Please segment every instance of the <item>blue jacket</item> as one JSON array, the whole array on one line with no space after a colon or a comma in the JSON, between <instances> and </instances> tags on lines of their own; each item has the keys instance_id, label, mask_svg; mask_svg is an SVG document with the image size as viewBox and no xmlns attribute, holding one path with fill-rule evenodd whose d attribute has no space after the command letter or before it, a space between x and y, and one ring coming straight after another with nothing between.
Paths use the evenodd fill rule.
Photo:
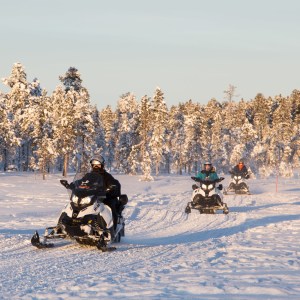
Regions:
<instances>
[{"instance_id":1,"label":"blue jacket","mask_svg":"<svg viewBox=\"0 0 300 300\"><path fill-rule=\"evenodd\" d=\"M197 178L201 179L202 180L213 180L211 181L218 179L219 179L219 178L217 174L214 170L206 171L207 170L203 170L197 174L196 177Z\"/></svg>"}]
</instances>

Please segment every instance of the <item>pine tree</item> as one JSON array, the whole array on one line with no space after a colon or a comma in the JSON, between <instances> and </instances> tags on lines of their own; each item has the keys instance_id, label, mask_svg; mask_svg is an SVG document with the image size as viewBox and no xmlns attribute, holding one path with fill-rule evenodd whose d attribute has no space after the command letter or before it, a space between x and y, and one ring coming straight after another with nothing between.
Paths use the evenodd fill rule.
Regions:
<instances>
[{"instance_id":1,"label":"pine tree","mask_svg":"<svg viewBox=\"0 0 300 300\"><path fill-rule=\"evenodd\" d=\"M82 89L82 84L81 86L82 80L80 76L81 76L77 69L74 67L69 67L69 68L65 74L66 75L60 76L59 77L60 81L63 83L66 92L70 91L72 89L78 92Z\"/></svg>"},{"instance_id":2,"label":"pine tree","mask_svg":"<svg viewBox=\"0 0 300 300\"><path fill-rule=\"evenodd\" d=\"M214 164L217 162L212 159L217 158L215 154L214 155L212 140L213 142L213 134L215 141L217 137L216 134L218 134L217 132L217 127L218 126L214 127L215 123L215 119L218 114L220 115L221 113L222 107L220 103L214 99L211 99L208 103L204 108L202 116L203 122L203 129L202 127L203 133L203 137L201 142L203 149L203 159L206 161L210 161ZM213 133L213 129L215 132Z\"/></svg>"},{"instance_id":3,"label":"pine tree","mask_svg":"<svg viewBox=\"0 0 300 300\"><path fill-rule=\"evenodd\" d=\"M152 120L150 98L146 95L142 97L140 107L139 105L138 123L137 132L139 136L139 144L135 147L140 151L139 161L139 165L143 174L141 178L142 181L151 181L154 179L151 175L151 168L152 162L149 153L149 144L151 135Z\"/></svg>"},{"instance_id":4,"label":"pine tree","mask_svg":"<svg viewBox=\"0 0 300 300\"><path fill-rule=\"evenodd\" d=\"M38 160L35 162L31 159L31 166L39 169L43 175L43 179L45 179L51 165L54 165L57 152L57 147L54 142L53 135L54 137L54 118L53 105L50 97L48 97L46 91L44 90L41 97L39 102L36 101L32 110L32 127L33 129L31 133L32 143L35 149L34 152Z\"/></svg>"},{"instance_id":5,"label":"pine tree","mask_svg":"<svg viewBox=\"0 0 300 300\"><path fill-rule=\"evenodd\" d=\"M57 148L58 153L63 159L63 176L67 176L67 171L69 163L69 159L74 149L76 141L76 134L75 129L76 125L74 117L74 98L72 93L65 93L64 89L59 85L55 90L52 95L52 99L54 114L55 123L54 138L56 145L60 147Z\"/></svg>"},{"instance_id":6,"label":"pine tree","mask_svg":"<svg viewBox=\"0 0 300 300\"><path fill-rule=\"evenodd\" d=\"M41 97L43 92L41 86L40 88L40 83L38 79L36 78L34 78L33 82L29 84L30 96L37 97Z\"/></svg>"},{"instance_id":7,"label":"pine tree","mask_svg":"<svg viewBox=\"0 0 300 300\"><path fill-rule=\"evenodd\" d=\"M113 112L111 106L108 106L100 112L100 120L103 127L103 131L105 142L104 152L104 156L106 159L106 165L108 169L111 169L114 161L117 133L117 116L115 112Z\"/></svg>"},{"instance_id":8,"label":"pine tree","mask_svg":"<svg viewBox=\"0 0 300 300\"><path fill-rule=\"evenodd\" d=\"M118 136L116 144L116 162L118 169L128 175L131 171L131 163L129 160L131 150L132 152L132 147L138 144L136 131L137 127L137 121L136 117L138 113L138 105L135 96L131 93L127 93L122 96L118 102L117 110L118 120Z\"/></svg>"},{"instance_id":9,"label":"pine tree","mask_svg":"<svg viewBox=\"0 0 300 300\"><path fill-rule=\"evenodd\" d=\"M170 133L169 137L170 139L170 151L172 154L172 165L175 167L178 174L182 175L182 169L186 162L185 158L186 156L185 150L186 150L185 146L186 137L184 127L185 119L183 111L183 104L178 106L172 106L169 113L170 118L169 119L169 124L168 128Z\"/></svg>"},{"instance_id":10,"label":"pine tree","mask_svg":"<svg viewBox=\"0 0 300 300\"><path fill-rule=\"evenodd\" d=\"M6 108L9 112L9 117L11 121L14 128L15 136L19 139L20 143L18 148L14 149L10 149L9 152L17 151L15 157L20 170L26 158L25 155L26 152L25 149L27 146L26 136L24 136L22 129L24 121L26 118L25 110L30 106L29 99L29 95L30 91L28 87L27 76L24 68L21 63L15 63L13 66L12 71L10 76L2 79L4 84L11 88L10 92L5 96L6 100Z\"/></svg>"},{"instance_id":11,"label":"pine tree","mask_svg":"<svg viewBox=\"0 0 300 300\"><path fill-rule=\"evenodd\" d=\"M163 154L169 151L166 146L166 131L168 119L168 113L166 104L164 100L164 94L158 86L155 91L154 96L152 100L152 106L151 110L153 115L153 127L151 139L149 144L150 148L151 156L155 164L155 172L157 176L159 173L160 167L163 162Z\"/></svg>"},{"instance_id":12,"label":"pine tree","mask_svg":"<svg viewBox=\"0 0 300 300\"><path fill-rule=\"evenodd\" d=\"M222 110L218 110L214 116L213 119L213 123L211 129L211 145L212 143L211 150L211 157L214 164L218 170L220 169L224 171L228 171L228 161L229 161L228 157L228 153L226 153L226 150L223 144L223 137L222 133L223 123L223 115L221 111Z\"/></svg>"},{"instance_id":13,"label":"pine tree","mask_svg":"<svg viewBox=\"0 0 300 300\"><path fill-rule=\"evenodd\" d=\"M203 107L198 104L195 104L190 100L184 104L184 129L186 138L184 146L185 158L185 162L187 165L188 171L190 174L193 168L195 173L199 172L198 171L200 161L201 162L203 155L203 147L202 142L204 138L205 127L203 117Z\"/></svg>"},{"instance_id":14,"label":"pine tree","mask_svg":"<svg viewBox=\"0 0 300 300\"><path fill-rule=\"evenodd\" d=\"M275 146L275 148L278 152L278 158L280 161L280 171L281 175L286 176L290 176L292 171L291 170L291 153L290 142L293 136L292 115L291 116L292 108L290 99L283 98L280 94L278 97L276 97L279 104L278 108L274 111L273 115L273 119L272 138L271 137L272 142Z\"/></svg>"},{"instance_id":15,"label":"pine tree","mask_svg":"<svg viewBox=\"0 0 300 300\"><path fill-rule=\"evenodd\" d=\"M82 81L79 73L77 69L73 67L70 67L64 76L60 76L59 79L64 83L64 91L61 87L57 87L53 94L53 102L55 109L55 118L57 122L56 130L54 135L57 143L62 146L59 151L63 158L63 176L66 176L70 158L74 155L73 165L77 165L77 170L81 170L82 164L87 164L87 157L91 155L91 145L94 138L94 126L92 116L93 111L90 105L88 92L81 84Z\"/></svg>"},{"instance_id":16,"label":"pine tree","mask_svg":"<svg viewBox=\"0 0 300 300\"><path fill-rule=\"evenodd\" d=\"M100 156L100 155L105 159L105 163L106 167L109 167L107 163L107 155L106 157L107 152L105 136L105 132L103 124L101 120L101 112L95 107L94 106L92 116L94 129L95 131L95 138L93 143L92 141L91 150L94 156Z\"/></svg>"},{"instance_id":17,"label":"pine tree","mask_svg":"<svg viewBox=\"0 0 300 300\"><path fill-rule=\"evenodd\" d=\"M8 166L9 157L13 155L12 149L16 146L20 145L20 138L15 137L14 127L12 122L11 115L7 109L6 100L5 96L0 95L0 156L2 161L3 161L4 166L4 170L5 172Z\"/></svg>"},{"instance_id":18,"label":"pine tree","mask_svg":"<svg viewBox=\"0 0 300 300\"><path fill-rule=\"evenodd\" d=\"M293 167L298 168L296 167L300 167L300 159L299 161L300 155L300 91L298 90L293 90L293 91L290 97L291 101L292 113L291 111L292 117L292 127L293 125L292 131L293 131L292 135L292 139L290 145L292 151L291 155L291 159Z\"/></svg>"}]
</instances>

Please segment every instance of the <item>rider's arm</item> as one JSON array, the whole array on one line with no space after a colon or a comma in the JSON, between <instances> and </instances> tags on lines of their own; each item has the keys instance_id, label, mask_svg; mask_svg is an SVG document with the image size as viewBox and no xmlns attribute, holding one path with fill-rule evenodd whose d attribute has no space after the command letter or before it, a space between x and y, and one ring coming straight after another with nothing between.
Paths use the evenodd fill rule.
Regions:
<instances>
[{"instance_id":1,"label":"rider's arm","mask_svg":"<svg viewBox=\"0 0 300 300\"><path fill-rule=\"evenodd\" d=\"M212 172L210 178L211 176L212 181L213 180L219 179L219 178L216 172Z\"/></svg>"},{"instance_id":2,"label":"rider's arm","mask_svg":"<svg viewBox=\"0 0 300 300\"><path fill-rule=\"evenodd\" d=\"M105 183L107 190L108 188L107 195L109 197L116 197L120 196L121 192L121 186L118 180L114 178L111 174L107 173L105 175Z\"/></svg>"}]
</instances>

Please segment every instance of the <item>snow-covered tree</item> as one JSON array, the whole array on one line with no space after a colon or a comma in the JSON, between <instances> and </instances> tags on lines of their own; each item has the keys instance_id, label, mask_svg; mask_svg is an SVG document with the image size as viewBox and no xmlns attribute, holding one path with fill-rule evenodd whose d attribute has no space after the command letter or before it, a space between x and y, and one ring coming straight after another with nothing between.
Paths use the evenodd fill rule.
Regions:
<instances>
[{"instance_id":1,"label":"snow-covered tree","mask_svg":"<svg viewBox=\"0 0 300 300\"><path fill-rule=\"evenodd\" d=\"M53 104L55 111L56 128L54 135L57 144L60 145L59 152L63 159L63 176L66 176L70 158L74 154L74 164L79 171L84 163L85 164L91 154L93 141L95 137L94 133L94 122L92 116L93 110L89 102L89 93L81 84L80 74L76 68L71 67L64 76L59 77L64 85L64 91L61 86L57 87L53 94Z\"/></svg>"},{"instance_id":2,"label":"snow-covered tree","mask_svg":"<svg viewBox=\"0 0 300 300\"><path fill-rule=\"evenodd\" d=\"M12 121L11 116L8 110L7 109L6 100L4 97L0 96L0 157L3 162L4 171L5 170L6 170L9 162L9 158L13 156L13 150L16 146L20 145L20 138L16 138L14 128Z\"/></svg>"},{"instance_id":3,"label":"snow-covered tree","mask_svg":"<svg viewBox=\"0 0 300 300\"><path fill-rule=\"evenodd\" d=\"M172 106L169 113L169 124L168 128L170 133L169 135L170 145L170 151L172 154L172 164L176 169L177 173L181 175L183 167L186 162L185 158L186 156L185 149L186 151L185 144L186 138L184 129L185 119L183 111L183 104L178 106Z\"/></svg>"},{"instance_id":4,"label":"snow-covered tree","mask_svg":"<svg viewBox=\"0 0 300 300\"><path fill-rule=\"evenodd\" d=\"M142 174L141 181L150 181L154 179L151 175L151 168L152 164L151 159L149 153L149 143L151 135L152 122L151 107L150 98L146 95L142 97L141 102L139 107L138 122L137 132L139 136L139 144L135 146L139 151L139 163L143 176Z\"/></svg>"},{"instance_id":5,"label":"snow-covered tree","mask_svg":"<svg viewBox=\"0 0 300 300\"><path fill-rule=\"evenodd\" d=\"M65 74L66 75L59 76L60 81L62 82L65 88L66 93L67 92L72 89L71 88L78 92L79 91L82 89L82 84L81 86L82 81L80 73L79 73L77 68L73 67L69 67L69 68Z\"/></svg>"},{"instance_id":6,"label":"snow-covered tree","mask_svg":"<svg viewBox=\"0 0 300 300\"><path fill-rule=\"evenodd\" d=\"M290 169L291 157L291 149L289 145L291 140L293 136L293 132L291 110L291 101L280 96L275 98L277 98L279 105L273 114L273 123L272 130L271 141L274 146L274 150L277 151L278 159L280 160L281 170L284 169L284 165L286 166L285 170ZM282 170L280 175L290 176L291 171L286 172L282 173Z\"/></svg>"},{"instance_id":7,"label":"snow-covered tree","mask_svg":"<svg viewBox=\"0 0 300 300\"><path fill-rule=\"evenodd\" d=\"M16 160L20 170L25 161L24 153L25 154L25 149L27 145L26 136L24 136L22 128L25 120L29 117L26 113L26 109L30 106L29 99L30 90L28 89L27 75L24 68L21 63L15 63L13 66L12 71L10 76L2 79L3 83L9 87L10 89L9 93L5 95L6 101L6 109L8 110L10 119L14 128L15 135L20 141L19 147L16 149L11 149L11 151L15 151L17 155Z\"/></svg>"},{"instance_id":8,"label":"snow-covered tree","mask_svg":"<svg viewBox=\"0 0 300 300\"><path fill-rule=\"evenodd\" d=\"M193 168L195 173L197 173L199 167L201 168L199 164L202 160L203 154L203 147L202 143L204 134L204 129L203 122L204 124L203 113L203 109L200 105L189 100L184 105L184 127L185 135L186 139L184 145L185 159L184 157L187 168L188 173L191 173Z\"/></svg>"},{"instance_id":9,"label":"snow-covered tree","mask_svg":"<svg viewBox=\"0 0 300 300\"><path fill-rule=\"evenodd\" d=\"M160 167L163 162L163 154L169 151L167 147L166 141L167 137L166 138L166 133L168 118L168 112L166 104L164 100L164 94L159 87L157 87L154 94L152 101L152 105L151 109L153 117L152 116L153 126L151 139L149 144L150 148L151 157L152 157L155 164L155 172L157 176L159 173Z\"/></svg>"},{"instance_id":10,"label":"snow-covered tree","mask_svg":"<svg viewBox=\"0 0 300 300\"><path fill-rule=\"evenodd\" d=\"M75 133L76 123L74 117L74 102L75 100L72 93L66 93L62 86L58 86L55 90L52 95L52 99L54 114L55 123L54 130L54 138L55 142L58 146L57 150L59 155L63 158L63 176L67 176L67 172L69 164L70 157L74 150L76 143L76 131Z\"/></svg>"},{"instance_id":11,"label":"snow-covered tree","mask_svg":"<svg viewBox=\"0 0 300 300\"><path fill-rule=\"evenodd\" d=\"M222 128L223 126L223 115L220 109L215 114L213 118L213 123L211 127L211 158L214 163L214 164L218 170L222 170L223 172L228 170L228 153L226 153L226 150L223 144Z\"/></svg>"},{"instance_id":12,"label":"snow-covered tree","mask_svg":"<svg viewBox=\"0 0 300 300\"><path fill-rule=\"evenodd\" d=\"M257 133L258 141L262 141L266 132L266 131L270 125L272 109L272 100L268 98L267 100L260 92L259 94L257 94L253 101L251 101L249 105L252 109L253 120L253 124L254 128Z\"/></svg>"},{"instance_id":13,"label":"snow-covered tree","mask_svg":"<svg viewBox=\"0 0 300 300\"><path fill-rule=\"evenodd\" d=\"M32 141L34 148L34 152L37 158L36 162L31 161L31 167L35 167L39 169L43 175L43 180L48 172L51 165L54 165L57 152L57 145L55 145L53 137L54 135L54 115L51 98L47 96L46 91L43 91L39 102L36 102L32 110L32 127L33 129L31 133Z\"/></svg>"},{"instance_id":14,"label":"snow-covered tree","mask_svg":"<svg viewBox=\"0 0 300 300\"><path fill-rule=\"evenodd\" d=\"M142 174L143 174L141 178L142 181L153 181L153 177L151 175L151 159L148 150L146 149L143 154L143 160L141 166Z\"/></svg>"},{"instance_id":15,"label":"snow-covered tree","mask_svg":"<svg viewBox=\"0 0 300 300\"><path fill-rule=\"evenodd\" d=\"M106 167L111 170L114 160L115 153L115 149L117 134L117 117L116 113L112 110L111 106L107 106L105 109L101 110L100 115L100 120L103 127L105 143L104 151L103 155L106 159Z\"/></svg>"},{"instance_id":16,"label":"snow-covered tree","mask_svg":"<svg viewBox=\"0 0 300 300\"><path fill-rule=\"evenodd\" d=\"M136 130L137 128L137 124L138 104L136 98L132 93L127 93L122 96L118 102L117 108L118 122L118 137L116 143L116 154L115 156L118 169L128 175L131 171L131 163L129 159L132 147L138 143Z\"/></svg>"},{"instance_id":17,"label":"snow-covered tree","mask_svg":"<svg viewBox=\"0 0 300 300\"><path fill-rule=\"evenodd\" d=\"M40 84L39 80L37 78L33 78L35 79L29 84L30 96L37 97L41 97L43 92L41 87Z\"/></svg>"}]
</instances>

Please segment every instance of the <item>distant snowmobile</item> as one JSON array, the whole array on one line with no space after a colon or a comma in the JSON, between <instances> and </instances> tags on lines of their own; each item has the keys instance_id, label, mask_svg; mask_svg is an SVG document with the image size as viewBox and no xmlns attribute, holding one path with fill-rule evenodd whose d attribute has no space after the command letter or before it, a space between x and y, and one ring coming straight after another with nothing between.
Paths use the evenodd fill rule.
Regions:
<instances>
[{"instance_id":1,"label":"distant snowmobile","mask_svg":"<svg viewBox=\"0 0 300 300\"><path fill-rule=\"evenodd\" d=\"M224 178L217 179L213 181L209 180L202 180L195 177L191 177L194 181L199 182L199 187L196 183L191 187L193 188L192 201L187 204L185 211L187 214L191 213L191 209L196 209L202 214L215 214L218 210L222 210L224 214L228 214L229 210L226 203L223 202L223 196L221 192L222 185L216 186L217 183L221 182Z\"/></svg>"},{"instance_id":2,"label":"distant snowmobile","mask_svg":"<svg viewBox=\"0 0 300 300\"><path fill-rule=\"evenodd\" d=\"M250 194L249 188L247 184L245 182L245 177L242 175L244 174L231 172L229 173L233 176L231 176L231 181L228 187L229 188L224 189L224 195L226 195L230 193L241 194Z\"/></svg>"},{"instance_id":3,"label":"distant snowmobile","mask_svg":"<svg viewBox=\"0 0 300 300\"><path fill-rule=\"evenodd\" d=\"M70 201L62 211L56 226L46 228L42 242L37 231L36 231L31 240L32 245L38 248L44 248L53 247L54 243L47 243L48 240L59 239L73 239L82 244L95 246L103 252L117 249L114 247L110 247L111 242L120 242L121 236L125 236L125 226L124 219L121 212L119 213L117 223L114 230L112 213L111 208L103 203L103 201L106 197L107 191L103 191L102 194L98 192L96 197L95 194L95 189L87 185L87 183L80 180L74 181L74 188L71 189ZM125 206L128 201L127 195L124 194L119 196L119 204ZM61 180L60 183L66 187L70 186L66 180Z\"/></svg>"}]
</instances>

